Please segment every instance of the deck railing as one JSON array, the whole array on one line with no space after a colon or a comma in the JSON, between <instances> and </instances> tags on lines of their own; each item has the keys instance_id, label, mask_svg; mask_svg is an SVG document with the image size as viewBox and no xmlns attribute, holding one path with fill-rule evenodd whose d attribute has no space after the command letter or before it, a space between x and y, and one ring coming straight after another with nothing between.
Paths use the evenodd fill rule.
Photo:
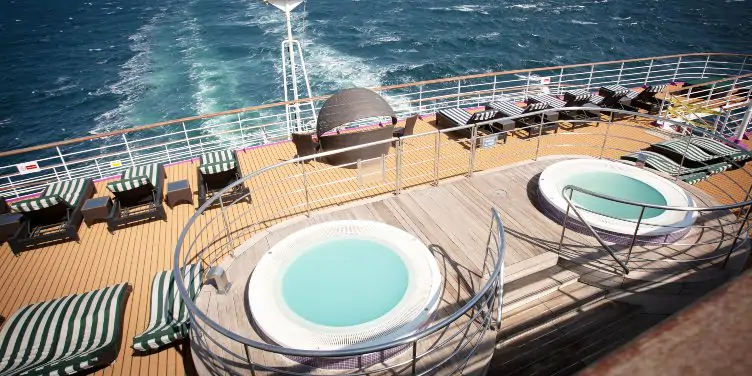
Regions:
<instances>
[{"instance_id":1,"label":"deck railing","mask_svg":"<svg viewBox=\"0 0 752 376\"><path fill-rule=\"evenodd\" d=\"M253 172L226 189L243 183L251 189L251 196L224 203L216 196L199 208L181 233L174 255L175 272L188 263L201 262L208 268L227 269L234 259L259 237L266 236L273 226L300 215L310 215L314 211L382 194L399 194L409 187L438 184L446 179L472 175L476 172L502 165L554 156L575 154L596 158L613 159L646 147L657 138L686 137L682 134L645 125L652 121L661 120L679 129L683 124L655 116L618 110L604 110L599 120L586 122L589 128L567 131L573 121L535 124L509 132L519 134L536 128L539 133L550 124L555 124L559 132L509 144L482 141L488 137L502 135L481 136L477 129L494 121L395 138L285 161ZM690 228L710 235L702 241L717 248L703 257L689 260L679 255L662 255L656 259L636 260L634 256L623 263L625 269L636 262L675 263L721 265L732 253L749 249L749 240L752 175L746 168L719 173L701 185L701 189L715 197L716 203L699 203L695 209L701 216ZM225 338L242 346L245 352L222 348L221 354L206 352L207 361L216 362L218 367L230 363L240 367L290 373L262 356L259 360L250 356L254 351L305 357L346 357L385 350L373 348L360 351L314 352L282 348L245 337L212 320L193 303L189 302L193 326L193 338L204 348L221 348ZM503 229L496 213L490 239L499 249L485 270L483 288L471 292L472 300L450 317L463 317L479 324L469 331L453 333L453 338L464 335L461 349L476 347L477 334L491 324L490 307L496 305L495 322L499 320L500 299L489 296L499 294L504 281L497 280L499 268L503 268ZM384 143L394 143L395 147L380 157L337 166L305 163L339 153L346 153ZM433 368L420 360L429 354L413 351L413 356L390 370L416 365L419 374L430 373ZM393 346L410 344L417 350L417 344L435 334L420 332ZM685 129L736 147L738 146L703 129ZM615 122L613 117L636 117L632 122ZM186 297L185 287L178 281L180 293ZM677 179L681 171L666 178ZM622 250L610 252L615 256L623 254ZM471 136L456 136L460 130ZM676 241L675 246L691 246ZM672 207L665 210L690 210ZM440 325L450 325L445 319ZM607 254L611 248L602 248Z\"/></svg>"},{"instance_id":2,"label":"deck railing","mask_svg":"<svg viewBox=\"0 0 752 376\"><path fill-rule=\"evenodd\" d=\"M174 163L196 158L207 151L231 148L239 149L260 146L288 140L292 131L313 129L315 114L328 97L321 97L269 104L163 122L10 151L0 152L0 196L17 197L39 192L45 183L82 177L109 178L134 165L157 162ZM481 105L491 100L504 98L521 100L533 92L545 91L557 94L572 88L594 89L604 85L617 84L629 87L713 77L730 79L711 84L711 89L702 89L710 98L736 88L752 88L752 62L747 54L698 53L509 71L449 78L374 88L391 103L400 117L432 113L448 107L468 107ZM711 121L717 130L731 134L741 127L740 107L728 101L723 106L732 106L734 111ZM302 102L300 118L290 120L289 106ZM751 90L746 90L748 100Z\"/></svg>"}]
</instances>

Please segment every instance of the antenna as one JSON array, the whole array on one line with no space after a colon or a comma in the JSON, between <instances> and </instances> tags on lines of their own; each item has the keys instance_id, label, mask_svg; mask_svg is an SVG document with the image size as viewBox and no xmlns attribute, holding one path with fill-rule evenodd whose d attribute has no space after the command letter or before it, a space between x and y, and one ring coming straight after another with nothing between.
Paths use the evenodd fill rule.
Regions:
<instances>
[{"instance_id":1,"label":"antenna","mask_svg":"<svg viewBox=\"0 0 752 376\"><path fill-rule=\"evenodd\" d=\"M293 38L290 12L306 0L264 0L268 3L283 11L285 15L287 31L287 39L281 42L283 75L284 95L285 102L299 100L299 94L296 57L299 59L305 86L306 93L308 98L312 97L309 80L305 66L301 45L299 41ZM304 126L301 122L302 118L300 103L296 103L286 105L286 116L288 131L288 136L293 130L292 124L294 119L296 131L304 131ZM316 123L316 114L313 101L310 102L313 122ZM290 81L288 86L288 64L289 70Z\"/></svg>"}]
</instances>

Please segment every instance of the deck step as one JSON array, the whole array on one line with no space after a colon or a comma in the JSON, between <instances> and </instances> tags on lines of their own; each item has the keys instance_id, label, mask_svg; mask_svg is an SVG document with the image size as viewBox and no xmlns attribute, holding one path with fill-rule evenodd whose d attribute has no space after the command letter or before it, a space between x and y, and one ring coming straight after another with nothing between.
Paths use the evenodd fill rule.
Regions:
<instances>
[{"instance_id":1,"label":"deck step","mask_svg":"<svg viewBox=\"0 0 752 376\"><path fill-rule=\"evenodd\" d=\"M505 267L505 275L504 279L505 283L509 283L532 274L546 269L556 265L558 261L559 256L552 252L547 252L535 256Z\"/></svg>"},{"instance_id":2,"label":"deck step","mask_svg":"<svg viewBox=\"0 0 752 376\"><path fill-rule=\"evenodd\" d=\"M540 300L540 303L506 317L498 334L496 350L489 366L488 374L521 375L532 375L573 374L607 353L633 338L646 329L663 319L666 315L652 315L644 314L639 306L618 302L614 302L604 299L605 291L582 283L576 282Z\"/></svg>"},{"instance_id":3,"label":"deck step","mask_svg":"<svg viewBox=\"0 0 752 376\"><path fill-rule=\"evenodd\" d=\"M544 296L556 291L568 285L576 282L579 277L577 273L567 270L559 266L555 265L509 282L505 281L504 287L503 304L504 310L513 310Z\"/></svg>"}]
</instances>

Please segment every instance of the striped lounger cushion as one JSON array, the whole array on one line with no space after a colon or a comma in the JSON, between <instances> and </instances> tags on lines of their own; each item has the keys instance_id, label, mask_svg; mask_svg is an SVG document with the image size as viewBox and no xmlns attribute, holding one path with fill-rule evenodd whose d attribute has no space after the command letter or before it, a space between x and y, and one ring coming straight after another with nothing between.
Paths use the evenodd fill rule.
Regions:
<instances>
[{"instance_id":1,"label":"striped lounger cushion","mask_svg":"<svg viewBox=\"0 0 752 376\"><path fill-rule=\"evenodd\" d=\"M659 85L651 86L647 89L649 93L659 93L665 90L668 85L669 84L661 84Z\"/></svg>"},{"instance_id":2,"label":"striped lounger cushion","mask_svg":"<svg viewBox=\"0 0 752 376\"><path fill-rule=\"evenodd\" d=\"M214 163L206 164L199 166L201 173L205 175L210 174L215 174L228 171L236 169L237 164L233 161L227 161L225 162L218 162Z\"/></svg>"},{"instance_id":3,"label":"striped lounger cushion","mask_svg":"<svg viewBox=\"0 0 752 376\"><path fill-rule=\"evenodd\" d=\"M591 93L583 89L575 89L573 90L569 90L564 93L565 99L572 102L579 102L586 101L591 99Z\"/></svg>"},{"instance_id":4,"label":"striped lounger cushion","mask_svg":"<svg viewBox=\"0 0 752 376\"><path fill-rule=\"evenodd\" d=\"M13 209L18 212L27 213L36 211L56 205L62 202L66 202L63 198L57 195L53 195L32 199L24 200L13 204Z\"/></svg>"},{"instance_id":5,"label":"striped lounger cushion","mask_svg":"<svg viewBox=\"0 0 752 376\"><path fill-rule=\"evenodd\" d=\"M229 150L224 150L218 151L202 154L200 158L200 164L203 165L221 162L225 162L234 161L235 157L233 151Z\"/></svg>"},{"instance_id":6,"label":"striped lounger cushion","mask_svg":"<svg viewBox=\"0 0 752 376\"><path fill-rule=\"evenodd\" d=\"M488 106L500 112L505 116L514 116L523 114L525 110L516 105L515 103L507 101L505 102L493 101L488 104Z\"/></svg>"},{"instance_id":7,"label":"striped lounger cushion","mask_svg":"<svg viewBox=\"0 0 752 376\"><path fill-rule=\"evenodd\" d=\"M145 176L149 178L150 182L156 186L159 182L158 178L161 165L159 164L153 164L147 165L137 166L123 172L122 180L126 180L138 177L142 177Z\"/></svg>"},{"instance_id":8,"label":"striped lounger cushion","mask_svg":"<svg viewBox=\"0 0 752 376\"><path fill-rule=\"evenodd\" d=\"M636 160L638 155L642 154L647 157L646 164L658 170L671 175L675 175L678 173L685 175L701 172L706 172L712 174L724 171L730 167L730 165L726 163L722 163L709 166L694 168L681 167L680 165L669 158L663 155L654 152L646 151L640 151L642 152L632 154L622 157L622 159L631 160Z\"/></svg>"},{"instance_id":9,"label":"striped lounger cushion","mask_svg":"<svg viewBox=\"0 0 752 376\"><path fill-rule=\"evenodd\" d=\"M4 325L0 334L0 376L13 375L68 375L110 363L117 355L121 338L122 311L125 304L127 284L121 284L77 295L72 295L50 301L29 305L15 312Z\"/></svg>"},{"instance_id":10,"label":"striped lounger cushion","mask_svg":"<svg viewBox=\"0 0 752 376\"><path fill-rule=\"evenodd\" d=\"M472 115L467 111L463 109L459 108L447 108L449 109L440 110L439 113L446 117L454 123L458 125L466 125L469 120L471 119Z\"/></svg>"},{"instance_id":11,"label":"striped lounger cushion","mask_svg":"<svg viewBox=\"0 0 752 376\"><path fill-rule=\"evenodd\" d=\"M604 86L603 88L606 92L610 92L612 96L625 96L629 97L629 92L632 92L631 90L620 85L607 85L609 86ZM633 92L636 98L637 93Z\"/></svg>"},{"instance_id":12,"label":"striped lounger cushion","mask_svg":"<svg viewBox=\"0 0 752 376\"><path fill-rule=\"evenodd\" d=\"M562 108L566 106L566 102L552 96L543 94L531 95L530 99L535 102L540 103L544 103L549 106L553 108Z\"/></svg>"},{"instance_id":13,"label":"striped lounger cushion","mask_svg":"<svg viewBox=\"0 0 752 376\"><path fill-rule=\"evenodd\" d=\"M709 175L705 173L694 173L692 174L688 174L679 176L679 179L691 185L697 184L698 183L707 179L710 175Z\"/></svg>"},{"instance_id":14,"label":"striped lounger cushion","mask_svg":"<svg viewBox=\"0 0 752 376\"><path fill-rule=\"evenodd\" d=\"M158 273L152 281L149 325L145 331L133 338L132 348L138 351L145 351L154 350L173 342L187 337L189 329L189 316L176 287L172 270ZM195 299L202 284L202 272L200 264L192 264L181 269L186 287L191 299Z\"/></svg>"},{"instance_id":15,"label":"striped lounger cushion","mask_svg":"<svg viewBox=\"0 0 752 376\"><path fill-rule=\"evenodd\" d=\"M730 158L735 161L747 160L752 158L752 154L726 145L718 141L704 137L695 137L690 140L692 144L697 146L717 155Z\"/></svg>"},{"instance_id":16,"label":"striped lounger cushion","mask_svg":"<svg viewBox=\"0 0 752 376\"><path fill-rule=\"evenodd\" d=\"M62 182L51 183L44 192L42 196L48 196L57 195L63 198L71 207L75 207L81 199L81 194L85 187L88 179L79 179Z\"/></svg>"},{"instance_id":17,"label":"striped lounger cushion","mask_svg":"<svg viewBox=\"0 0 752 376\"><path fill-rule=\"evenodd\" d=\"M143 186L152 184L150 179L145 176L141 176L128 179L115 181L108 184L107 187L112 193L117 193L124 192Z\"/></svg>"},{"instance_id":18,"label":"striped lounger cushion","mask_svg":"<svg viewBox=\"0 0 752 376\"><path fill-rule=\"evenodd\" d=\"M686 154L686 158L693 161L703 162L712 160L718 158L718 156L712 155L707 153L700 148L684 140L675 139L673 140L669 140L658 143L655 145L660 145L670 149L679 154Z\"/></svg>"}]
</instances>

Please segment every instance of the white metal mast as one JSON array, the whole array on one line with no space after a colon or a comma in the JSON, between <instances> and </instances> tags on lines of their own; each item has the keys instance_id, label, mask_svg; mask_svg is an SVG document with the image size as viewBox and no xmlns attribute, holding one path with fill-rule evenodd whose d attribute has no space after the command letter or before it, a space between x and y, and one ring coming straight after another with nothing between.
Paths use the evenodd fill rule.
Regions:
<instances>
[{"instance_id":1,"label":"white metal mast","mask_svg":"<svg viewBox=\"0 0 752 376\"><path fill-rule=\"evenodd\" d=\"M296 53L300 62L300 66L305 85L306 94L308 98L312 97L311 91L300 42L292 37L291 16L290 12L305 0L265 0L284 12L286 21L287 33L287 38L281 44L283 74L284 96L285 102L290 101L294 101L299 99L299 92L297 70ZM297 102L291 105L286 105L286 116L288 132L292 132L293 127L292 125L294 117L295 131L303 131L304 126L301 122L302 118L300 103ZM311 100L311 116L315 124L316 118L315 107ZM288 63L289 69L290 82L288 82Z\"/></svg>"}]
</instances>

